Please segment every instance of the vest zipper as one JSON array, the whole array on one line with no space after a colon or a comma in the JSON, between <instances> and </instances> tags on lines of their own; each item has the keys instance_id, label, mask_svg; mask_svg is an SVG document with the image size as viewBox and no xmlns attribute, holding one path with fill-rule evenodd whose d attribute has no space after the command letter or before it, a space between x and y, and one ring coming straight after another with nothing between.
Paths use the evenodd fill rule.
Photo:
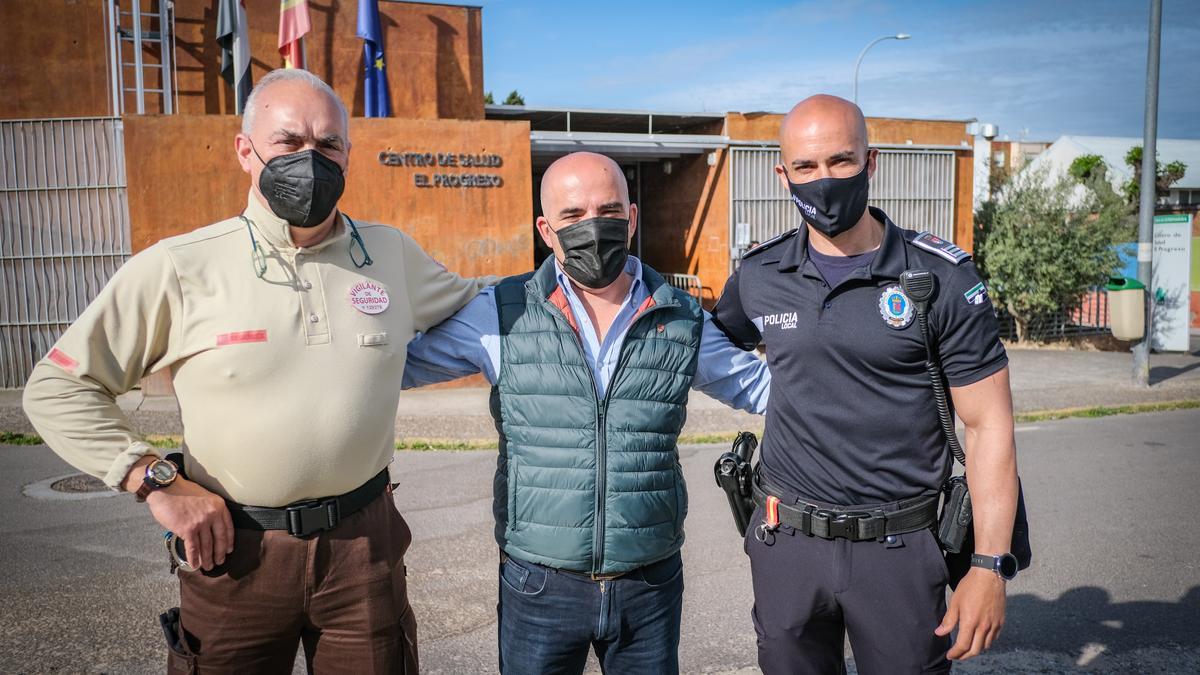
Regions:
<instances>
[{"instance_id":1,"label":"vest zipper","mask_svg":"<svg viewBox=\"0 0 1200 675\"><path fill-rule=\"evenodd\" d=\"M593 553L593 574L601 574L604 557L604 536L606 516L605 499L607 488L606 484L607 470L606 435L604 425L608 404L618 376L622 371L626 354L624 340L622 340L618 360L606 389L604 399L598 408L597 425L597 502L595 514ZM656 310L677 307L677 305L659 305L655 304L634 317L626 331L626 337L647 316ZM593 388L595 383L593 374Z\"/></svg>"},{"instance_id":2,"label":"vest zipper","mask_svg":"<svg viewBox=\"0 0 1200 675\"><path fill-rule=\"evenodd\" d=\"M597 396L595 441L597 470L594 521L592 574L601 574L604 550L604 535L606 515L605 502L606 488L606 444L605 423L607 408L613 389L613 385L622 369L625 352L623 339L617 363L602 400ZM597 385L596 378L591 368L587 366L585 351L581 337L575 329L571 327L564 312L552 303L544 303L560 316L576 338L576 343L592 384L592 392L596 393ZM653 305L634 317L626 331L626 337L640 321L657 310L678 307L677 303L671 304Z\"/></svg>"}]
</instances>

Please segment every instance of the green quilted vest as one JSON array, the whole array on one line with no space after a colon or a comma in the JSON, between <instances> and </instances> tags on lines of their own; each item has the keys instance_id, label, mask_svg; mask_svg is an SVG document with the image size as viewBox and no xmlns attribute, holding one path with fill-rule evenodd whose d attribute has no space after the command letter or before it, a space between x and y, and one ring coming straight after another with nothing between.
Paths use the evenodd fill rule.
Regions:
<instances>
[{"instance_id":1,"label":"green quilted vest","mask_svg":"<svg viewBox=\"0 0 1200 675\"><path fill-rule=\"evenodd\" d=\"M692 297L666 284L660 275L643 265L643 280L650 295L634 320L620 348L619 360L603 399L599 399L565 295L557 283L553 258L549 258L537 271L503 280L495 289L500 328L500 369L490 405L499 432L500 448L494 482L495 535L503 551L516 558L563 569L596 574L623 573L670 556L681 548L688 496L678 461L676 441L685 421L688 396L695 372L702 327L702 311Z\"/></svg>"}]
</instances>

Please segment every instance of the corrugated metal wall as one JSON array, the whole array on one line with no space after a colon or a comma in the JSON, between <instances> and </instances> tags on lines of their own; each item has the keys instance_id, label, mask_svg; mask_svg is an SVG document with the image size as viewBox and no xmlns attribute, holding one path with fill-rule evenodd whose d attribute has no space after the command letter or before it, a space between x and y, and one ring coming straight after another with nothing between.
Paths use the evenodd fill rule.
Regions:
<instances>
[{"instance_id":1,"label":"corrugated metal wall","mask_svg":"<svg viewBox=\"0 0 1200 675\"><path fill-rule=\"evenodd\" d=\"M880 208L901 227L929 231L950 241L954 241L954 152L945 150L880 148L877 170L871 182L869 203ZM802 221L786 190L780 184L773 168L780 163L779 149L768 148L731 148L731 242L736 243L737 223L749 225L750 240L761 242L800 225Z\"/></svg>"},{"instance_id":2,"label":"corrugated metal wall","mask_svg":"<svg viewBox=\"0 0 1200 675\"><path fill-rule=\"evenodd\" d=\"M32 368L131 254L121 120L114 118L73 119L0 121L0 388L22 387Z\"/></svg>"}]
</instances>

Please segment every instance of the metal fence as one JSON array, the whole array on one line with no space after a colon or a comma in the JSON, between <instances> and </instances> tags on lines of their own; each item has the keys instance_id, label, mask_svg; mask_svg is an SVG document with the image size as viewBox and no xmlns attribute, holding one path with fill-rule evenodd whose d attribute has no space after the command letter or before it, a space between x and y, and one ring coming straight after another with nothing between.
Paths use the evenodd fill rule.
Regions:
<instances>
[{"instance_id":1,"label":"metal fence","mask_svg":"<svg viewBox=\"0 0 1200 675\"><path fill-rule=\"evenodd\" d=\"M911 149L880 148L876 173L871 182L869 203L882 209L902 227L929 231L949 241L954 241L955 164L953 151L915 148ZM780 185L773 168L781 162L778 147L731 148L730 214L731 240L736 246L739 223L748 228L749 240L761 242L800 225L802 221L786 190ZM735 260L741 251L731 251Z\"/></svg>"},{"instance_id":2,"label":"metal fence","mask_svg":"<svg viewBox=\"0 0 1200 675\"><path fill-rule=\"evenodd\" d=\"M702 300L702 285L699 276L691 274L673 273L663 273L662 275L665 281L670 285L686 292L698 300Z\"/></svg>"},{"instance_id":3,"label":"metal fence","mask_svg":"<svg viewBox=\"0 0 1200 675\"><path fill-rule=\"evenodd\" d=\"M1030 321L1028 338L1037 341L1046 341L1065 338L1107 334L1110 330L1110 321L1107 292L1104 288L1098 287L1090 290L1081 300L1079 306L1074 309L1050 312L1036 316ZM998 309L997 314L1001 338L1008 340L1016 340L1018 336L1014 319L1006 310Z\"/></svg>"},{"instance_id":4,"label":"metal fence","mask_svg":"<svg viewBox=\"0 0 1200 675\"><path fill-rule=\"evenodd\" d=\"M131 254L121 122L115 118L0 121L0 388L22 387L34 366Z\"/></svg>"}]
</instances>

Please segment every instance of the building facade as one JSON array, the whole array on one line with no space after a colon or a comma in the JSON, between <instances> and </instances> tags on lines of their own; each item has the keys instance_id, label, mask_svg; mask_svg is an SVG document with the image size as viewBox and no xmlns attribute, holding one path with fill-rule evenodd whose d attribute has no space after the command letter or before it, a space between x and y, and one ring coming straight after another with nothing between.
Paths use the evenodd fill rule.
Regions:
<instances>
[{"instance_id":1,"label":"building facade","mask_svg":"<svg viewBox=\"0 0 1200 675\"><path fill-rule=\"evenodd\" d=\"M574 150L601 151L621 163L643 218L634 251L676 283L711 305L745 247L801 224L798 215L771 170L778 161L778 113L694 113L484 105L481 8L383 0L380 5L393 117L365 119L363 115L362 42L354 36L357 3L309 3L312 29L305 43L308 68L331 85L351 110L352 165L342 206L351 217L402 227L448 268L465 275L526 272L547 253L534 231L541 175L552 160ZM215 0L44 0L0 5L0 42L6 49L0 75L0 159L6 168L0 180L0 262L5 282L0 297L0 387L21 387L31 367L127 257L160 240L240 212L249 189L234 161L232 138L239 128L230 86L222 77ZM870 118L870 142L881 150L880 168L872 184L872 200L904 227L929 230L971 249L973 144L965 121ZM278 2L245 2L254 81L283 63L277 48Z\"/></svg>"}]
</instances>

